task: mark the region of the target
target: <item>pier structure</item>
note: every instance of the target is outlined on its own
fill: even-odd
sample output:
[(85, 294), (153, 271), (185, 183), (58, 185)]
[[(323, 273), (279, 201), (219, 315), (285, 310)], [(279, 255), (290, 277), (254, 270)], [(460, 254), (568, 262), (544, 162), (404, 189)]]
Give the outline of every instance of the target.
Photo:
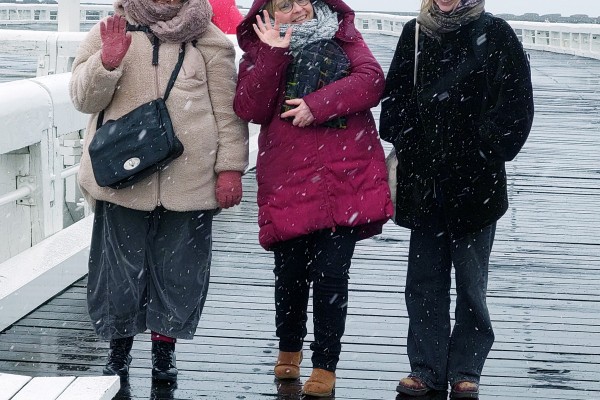
[[(499, 223), (490, 268), (489, 302), (497, 339), (484, 371), (481, 399), (600, 399), (597, 368), (600, 363), (600, 242), (600, 215), (596, 210), (600, 195), (600, 32), (597, 25), (583, 25), (510, 22), (531, 56), (536, 108), (534, 127), (526, 146), (514, 162), (508, 164), (510, 209)], [(40, 376), (100, 375), (107, 344), (96, 341), (85, 311), (86, 274), (92, 216), (75, 183), (87, 117), (72, 108), (67, 87), (76, 47), (86, 33), (70, 32), (86, 8), (51, 23), (60, 24), (57, 31), (0, 30), (0, 54), (35, 60), (34, 77), (0, 83), (0, 348), (0, 373)], [(258, 126), (251, 125), (251, 166), (244, 179), (243, 204), (216, 217), (211, 287), (196, 339), (178, 346), (181, 378), (177, 388), (155, 388), (148, 379), (149, 337), (143, 336), (135, 346), (131, 381), (115, 399), (170, 398), (252, 399), (293, 398), (299, 387), (273, 384), (272, 365), (276, 350), (272, 296), (272, 256), (258, 247), (253, 167), (257, 154)], [(348, 324), (338, 381), (338, 399), (374, 400), (391, 398), (398, 379), (409, 372), (405, 349), (407, 320), (403, 297), (409, 232), (387, 223), (382, 235), (359, 243), (353, 264)], [(358, 12), (357, 24), (380, 63), (387, 71), (399, 34), (410, 17)], [(74, 5), (73, 0), (60, 0), (60, 5)], [(109, 14), (110, 7), (103, 6), (100, 11)]]

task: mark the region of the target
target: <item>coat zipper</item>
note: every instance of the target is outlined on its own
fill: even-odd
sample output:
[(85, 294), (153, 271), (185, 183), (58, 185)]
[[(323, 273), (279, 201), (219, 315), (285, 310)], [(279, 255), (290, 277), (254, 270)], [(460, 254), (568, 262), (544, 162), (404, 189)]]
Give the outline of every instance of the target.
[[(335, 234), (336, 228), (335, 219), (332, 211), (331, 204), (332, 198), (331, 198), (329, 185), (327, 183), (327, 179), (323, 178), (321, 182), (323, 183), (324, 187), (324, 191), (326, 198), (325, 206), (327, 209), (327, 213), (333, 225), (331, 229)], [(322, 170), (325, 171), (325, 167), (320, 155), (321, 153), (320, 148), (319, 150), (320, 143), (318, 139), (318, 136), (315, 132), (314, 136), (317, 149), (317, 156), (320, 160), (316, 164), (322, 166)]]
[[(160, 172), (162, 171), (158, 170), (156, 174), (156, 188), (157, 186), (156, 195), (156, 202), (157, 206), (161, 206), (160, 193)], [(159, 97), (159, 82), (158, 69), (158, 65), (154, 65), (155, 75), (155, 94), (156, 94), (155, 98), (158, 99)]]

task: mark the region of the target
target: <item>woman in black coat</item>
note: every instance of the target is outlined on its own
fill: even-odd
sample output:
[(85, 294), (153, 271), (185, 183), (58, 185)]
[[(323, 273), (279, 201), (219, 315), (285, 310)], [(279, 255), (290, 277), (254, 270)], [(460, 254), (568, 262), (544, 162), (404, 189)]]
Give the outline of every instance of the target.
[[(419, 18), (406, 24), (399, 41), (387, 78), (381, 117), (380, 132), (382, 138), (394, 144), (398, 160), (396, 223), (412, 230), (410, 243), (406, 290), (406, 300), (409, 317), (408, 352), (412, 374), (400, 381), (397, 391), (410, 395), (422, 395), (433, 389), (446, 390), (449, 382), (455, 397), (476, 397), (482, 368), (494, 340), (494, 336), (486, 303), (488, 265), (497, 220), (507, 211), (508, 203), (505, 164), (516, 156), (526, 141), (533, 119), (533, 96), (528, 58), (512, 28), (504, 21), (484, 12), (484, 0), (424, 0)], [(457, 295), (454, 328), (450, 323), (451, 267), (455, 268)]]

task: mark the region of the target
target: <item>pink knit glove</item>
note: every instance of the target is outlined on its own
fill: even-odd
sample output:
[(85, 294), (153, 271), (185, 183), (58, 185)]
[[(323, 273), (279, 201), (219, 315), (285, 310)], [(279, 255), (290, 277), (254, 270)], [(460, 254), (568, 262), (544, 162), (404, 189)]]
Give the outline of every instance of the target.
[(107, 70), (114, 70), (120, 65), (128, 50), (131, 43), (131, 35), (126, 30), (126, 19), (118, 15), (114, 15), (109, 17), (108, 17), (106, 21), (102, 21), (100, 25), (100, 29), (102, 44), (101, 60), (104, 66)]
[(237, 171), (223, 171), (218, 174), (216, 185), (216, 197), (220, 208), (227, 209), (240, 203), (242, 198), (242, 189), (241, 172)]

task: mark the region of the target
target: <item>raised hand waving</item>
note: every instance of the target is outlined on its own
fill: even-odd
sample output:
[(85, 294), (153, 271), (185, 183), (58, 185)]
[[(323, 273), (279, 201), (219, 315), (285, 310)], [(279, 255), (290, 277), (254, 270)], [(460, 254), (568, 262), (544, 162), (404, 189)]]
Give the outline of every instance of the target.
[(293, 28), (290, 26), (286, 31), (285, 35), (281, 37), (280, 29), (280, 25), (278, 16), (279, 12), (275, 12), (275, 21), (273, 26), (268, 13), (265, 9), (264, 14), (264, 22), (260, 15), (256, 15), (257, 23), (252, 25), (257, 35), (262, 42), (272, 47), (281, 48), (288, 48), (290, 45), (291, 37)]
[(102, 43), (101, 59), (104, 66), (107, 70), (114, 70), (120, 65), (128, 50), (131, 43), (131, 37), (130, 33), (126, 32), (126, 19), (118, 15), (114, 15), (107, 18), (106, 22), (102, 21), (100, 25), (100, 31)]

